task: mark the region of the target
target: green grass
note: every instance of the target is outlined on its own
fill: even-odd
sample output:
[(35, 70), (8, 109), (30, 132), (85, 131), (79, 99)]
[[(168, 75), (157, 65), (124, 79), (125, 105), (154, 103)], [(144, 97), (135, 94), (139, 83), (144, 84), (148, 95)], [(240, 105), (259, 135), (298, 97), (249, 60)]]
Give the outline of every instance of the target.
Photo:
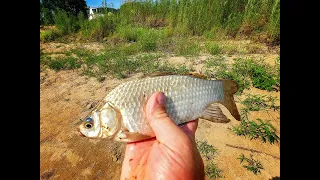
[(221, 47), (216, 43), (206, 43), (206, 44), (205, 46), (207, 51), (212, 55), (216, 55), (220, 53), (221, 53)]
[(174, 53), (179, 56), (195, 56), (199, 55), (201, 49), (198, 42), (195, 40), (190, 40), (186, 39), (182, 38), (184, 39), (177, 39), (175, 47)]
[(222, 172), (222, 170), (217, 167), (216, 163), (214, 163), (214, 157), (217, 151), (217, 149), (213, 146), (207, 143), (209, 142), (205, 141), (200, 141), (196, 140), (197, 147), (200, 153), (205, 159), (204, 158), (205, 170), (205, 175), (209, 178), (221, 178), (223, 177)]
[(68, 57), (64, 58), (59, 58), (49, 61), (47, 65), (49, 66), (49, 68), (56, 70), (56, 71), (64, 69), (64, 70), (77, 69), (81, 67), (81, 65), (78, 61), (78, 58), (71, 57)]
[[(279, 138), (277, 134), (276, 135), (276, 130), (269, 122), (271, 121), (269, 120), (265, 122), (259, 118), (257, 118), (256, 121), (246, 120), (242, 119), (240, 125), (236, 126), (232, 126), (231, 130), (236, 134), (236, 135), (241, 136), (249, 137), (251, 141), (251, 139), (259, 139), (263, 142), (266, 143), (267, 141), (271, 144), (272, 144), (279, 141)], [(256, 122), (257, 120), (258, 122), (258, 123)]]
[(223, 178), (224, 176), (222, 174), (222, 170), (218, 168), (216, 164), (213, 162), (209, 162), (205, 167), (205, 174), (208, 178), (212, 179), (211, 178), (217, 179), (218, 178)]
[(205, 156), (207, 160), (213, 159), (213, 157), (215, 154), (217, 150), (218, 149), (214, 148), (215, 147), (207, 143), (207, 141), (196, 141), (199, 152), (204, 155), (204, 158)]
[(238, 93), (242, 93), (244, 89), (248, 89), (252, 86), (264, 90), (272, 91), (274, 86), (281, 83), (276, 79), (279, 79), (279, 74), (275, 73), (272, 67), (263, 62), (258, 60), (254, 60), (250, 58), (240, 58), (234, 59), (235, 62), (231, 66), (227, 66), (225, 58), (221, 56), (207, 59), (205, 66), (205, 74), (209, 77), (235, 80), (239, 84), (239, 88)]
[(191, 67), (188, 67), (184, 65), (178, 66), (173, 66), (169, 64), (166, 60), (162, 60), (158, 59), (163, 56), (158, 53), (151, 53), (136, 55), (132, 49), (136, 45), (132, 45), (128, 46), (120, 46), (107, 48), (97, 53), (93, 51), (81, 48), (73, 49), (61, 54), (65, 56), (53, 57), (49, 56), (53, 53), (43, 53), (43, 51), (40, 51), (40, 63), (42, 66), (46, 66), (52, 69), (57, 70), (81, 69), (83, 74), (88, 76), (95, 77), (100, 81), (104, 80), (106, 76), (109, 76), (121, 79), (122, 78), (126, 78), (135, 73), (141, 72), (145, 74), (148, 74), (156, 72), (165, 72), (177, 74), (185, 74), (195, 70)]
[(141, 1), (136, 1), (124, 3), (117, 12), (111, 13), (107, 13), (102, 17), (98, 17), (90, 21), (81, 14), (74, 16), (61, 10), (54, 13), (54, 22), (60, 32), (65, 35), (76, 33), (76, 36), (86, 40), (99, 41), (116, 33), (121, 34), (126, 40), (136, 42), (139, 36), (139, 28), (144, 28), (152, 30), (166, 28), (171, 30), (170, 34), (177, 37), (203, 36), (208, 39), (219, 39), (222, 37), (233, 37), (264, 36), (267, 42), (279, 41), (280, 37), (280, 0), (274, 0), (263, 1), (255, 0), (236, 0), (232, 1), (218, 0), (206, 0), (200, 1), (180, 0), (176, 1), (168, 0), (155, 1), (151, 0)]
[(274, 96), (275, 97), (268, 95), (270, 96), (265, 95), (249, 94), (248, 93), (246, 97), (242, 102), (241, 100), (241, 104), (245, 105), (248, 110), (251, 111), (260, 111), (258, 110), (269, 108), (269, 109), (278, 110), (280, 109), (280, 106), (275, 105), (275, 101), (278, 99)]
[(50, 42), (55, 40), (59, 37), (61, 36), (59, 32), (57, 30), (51, 29), (52, 30), (48, 30), (40, 32), (40, 41), (45, 42)]
[(240, 161), (240, 164), (245, 163), (242, 166), (248, 170), (252, 172), (253, 172), (256, 176), (258, 172), (259, 173), (261, 174), (261, 170), (264, 169), (260, 161), (253, 159), (253, 155), (251, 154), (250, 153), (250, 158), (247, 157), (243, 154), (241, 154), (237, 159), (241, 160)]

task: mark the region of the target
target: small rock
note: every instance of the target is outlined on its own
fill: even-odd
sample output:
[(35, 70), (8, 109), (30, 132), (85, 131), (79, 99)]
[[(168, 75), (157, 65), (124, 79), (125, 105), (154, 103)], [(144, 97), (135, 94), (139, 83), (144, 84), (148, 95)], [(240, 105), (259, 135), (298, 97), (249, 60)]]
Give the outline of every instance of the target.
[(114, 156), (113, 154), (112, 159), (114, 162), (118, 161), (118, 158), (115, 154)]
[(83, 107), (85, 107), (90, 103), (88, 101), (85, 101), (81, 103), (82, 108)]
[(87, 104), (86, 109), (91, 109), (92, 108), (92, 104), (88, 103), (90, 104)]

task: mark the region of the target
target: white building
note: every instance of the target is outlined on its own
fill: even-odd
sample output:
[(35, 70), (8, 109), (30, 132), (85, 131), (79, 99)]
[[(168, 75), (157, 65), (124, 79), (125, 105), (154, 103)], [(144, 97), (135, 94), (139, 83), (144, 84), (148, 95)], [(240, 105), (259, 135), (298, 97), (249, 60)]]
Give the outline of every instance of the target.
[(91, 20), (96, 17), (98, 16), (102, 16), (105, 15), (98, 12), (98, 8), (93, 7), (89, 7), (88, 18), (90, 20)]

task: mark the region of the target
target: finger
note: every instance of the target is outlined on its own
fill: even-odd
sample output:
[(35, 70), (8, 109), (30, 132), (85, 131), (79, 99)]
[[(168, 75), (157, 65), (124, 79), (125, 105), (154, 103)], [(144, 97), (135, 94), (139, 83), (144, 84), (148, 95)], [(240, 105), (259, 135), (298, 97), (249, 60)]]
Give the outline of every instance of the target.
[(195, 133), (198, 126), (198, 120), (195, 120), (191, 121), (182, 126), (181, 129), (191, 137), (194, 139), (195, 137)]
[(166, 112), (165, 103), (165, 97), (163, 93), (159, 92), (152, 94), (147, 103), (146, 109), (146, 113), (147, 119), (156, 136), (156, 137), (159, 142), (164, 144), (170, 148), (174, 150), (176, 150), (179, 145), (180, 144), (186, 142), (186, 138), (188, 138), (188, 137), (174, 122), (168, 115)]

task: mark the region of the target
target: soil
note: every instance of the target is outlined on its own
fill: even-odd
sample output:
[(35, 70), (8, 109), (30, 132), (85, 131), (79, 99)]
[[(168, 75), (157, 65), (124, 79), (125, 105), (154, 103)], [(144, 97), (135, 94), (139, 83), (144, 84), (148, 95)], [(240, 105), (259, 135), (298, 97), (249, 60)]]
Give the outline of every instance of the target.
[[(78, 128), (80, 123), (80, 119), (85, 117), (96, 103), (105, 97), (108, 92), (121, 83), (142, 76), (140, 73), (134, 75), (128, 78), (120, 80), (107, 78), (102, 84), (97, 79), (84, 76), (75, 70), (56, 71), (45, 69), (40, 72), (40, 179), (119, 179), (124, 155), (125, 144), (108, 140), (89, 139), (79, 135)], [(215, 123), (200, 119), (198, 128), (196, 134), (196, 139), (200, 141), (206, 141), (218, 150), (214, 160), (218, 168), (222, 170), (222, 175), (227, 179), (245, 180), (252, 179), (275, 179), (280, 177), (280, 142), (272, 144), (264, 143), (259, 140), (251, 140), (242, 136), (235, 135), (229, 128), (240, 123), (224, 110), (225, 114), (232, 120), (226, 124)], [(258, 118), (269, 121), (276, 129), (280, 138), (280, 115), (279, 111), (257, 111), (250, 114), (250, 119), (254, 119)], [(262, 164), (264, 168), (261, 173), (256, 175), (242, 167), (238, 158), (242, 153), (248, 157), (251, 153), (254, 159), (258, 159)], [(192, 64), (197, 72), (201, 72), (205, 57), (200, 56), (194, 61), (190, 61), (186, 58), (182, 57), (169, 57), (169, 62), (173, 64)], [(39, 46), (48, 52), (64, 51), (69, 48), (70, 49), (73, 45), (64, 45), (60, 43), (47, 43)], [(245, 90), (243, 94), (249, 93), (254, 94), (275, 96), (280, 100), (280, 92), (270, 92), (252, 88), (249, 90)], [(265, 54), (251, 55), (265, 57), (273, 64), (274, 57), (277, 57), (275, 53)], [(239, 103), (244, 97), (244, 95), (234, 97), (239, 110), (243, 106)], [(85, 45), (97, 49), (101, 48), (99, 44), (95, 46)], [(280, 101), (275, 102), (279, 105)]]

